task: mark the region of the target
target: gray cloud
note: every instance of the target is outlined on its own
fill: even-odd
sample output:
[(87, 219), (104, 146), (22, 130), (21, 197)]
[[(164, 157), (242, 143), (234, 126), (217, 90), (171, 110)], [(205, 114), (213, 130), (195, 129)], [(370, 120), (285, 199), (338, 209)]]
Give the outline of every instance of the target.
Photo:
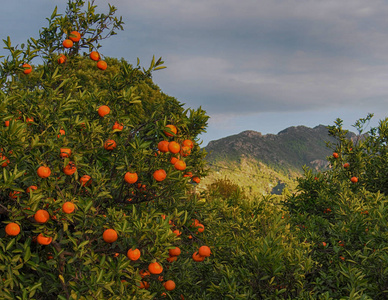
[[(108, 2), (118, 7), (117, 15), (122, 15), (125, 22), (125, 31), (112, 38), (102, 49), (105, 55), (122, 57), (135, 64), (137, 56), (146, 67), (153, 55), (162, 56), (168, 68), (154, 73), (154, 79), (162, 90), (194, 108), (201, 105), (211, 115), (241, 116), (267, 112), (283, 112), (321, 110), (341, 111), (347, 107), (380, 111), (387, 107), (388, 97), (388, 17), (388, 2), (381, 0), (329, 0), (321, 1), (299, 0), (240, 0), (113, 0)], [(0, 33), (3, 37), (16, 34), (18, 40), (27, 31), (27, 36), (35, 36), (56, 3), (64, 7), (62, 1), (30, 1), (25, 0), (11, 2), (5, 6), (4, 18), (0, 22)], [(100, 11), (107, 10), (107, 3), (102, 0), (96, 0)], [(11, 33), (4, 28), (14, 28)]]

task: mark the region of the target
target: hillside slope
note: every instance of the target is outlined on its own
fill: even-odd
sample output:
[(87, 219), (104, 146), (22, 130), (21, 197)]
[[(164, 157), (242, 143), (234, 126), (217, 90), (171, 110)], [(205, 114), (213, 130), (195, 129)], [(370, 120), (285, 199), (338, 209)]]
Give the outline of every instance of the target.
[(259, 132), (249, 130), (211, 142), (206, 146), (208, 164), (211, 169), (209, 176), (202, 181), (201, 189), (218, 179), (226, 178), (240, 185), (248, 194), (281, 194), (285, 187), (292, 189), (296, 186), (295, 180), (303, 171), (303, 166), (321, 170), (326, 168), (326, 157), (332, 154), (332, 149), (327, 147), (327, 142), (336, 142), (333, 138), (329, 136), (327, 127), (322, 124), (313, 128), (302, 126), (290, 127), (276, 134), (263, 135)]

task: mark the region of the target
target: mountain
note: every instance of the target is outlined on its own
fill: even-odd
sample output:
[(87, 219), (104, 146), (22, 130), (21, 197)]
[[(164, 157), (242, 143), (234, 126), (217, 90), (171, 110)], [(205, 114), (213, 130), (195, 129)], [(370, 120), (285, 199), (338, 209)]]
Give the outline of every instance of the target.
[(280, 194), (284, 188), (293, 189), (296, 184), (295, 179), (303, 173), (303, 165), (318, 170), (324, 170), (327, 166), (326, 157), (332, 154), (333, 150), (327, 147), (327, 142), (335, 143), (335, 139), (329, 135), (327, 127), (322, 124), (313, 128), (302, 126), (294, 126), (281, 131), (277, 134), (269, 134), (263, 135), (259, 132), (251, 130), (244, 131), (238, 134), (210, 142), (205, 148), (208, 153), (207, 160), (211, 171), (208, 177), (203, 180), (202, 188), (218, 179), (228, 179), (240, 185), (247, 192), (251, 194)]

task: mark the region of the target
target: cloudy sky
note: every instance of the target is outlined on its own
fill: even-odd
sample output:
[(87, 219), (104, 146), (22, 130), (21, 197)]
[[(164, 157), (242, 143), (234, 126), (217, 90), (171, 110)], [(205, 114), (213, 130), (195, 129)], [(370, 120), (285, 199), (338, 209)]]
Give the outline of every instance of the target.
[[(388, 106), (388, 2), (384, 0), (238, 0), (112, 0), (108, 2), (118, 8), (117, 16), (122, 16), (125, 23), (124, 29), (102, 46), (101, 52), (105, 55), (125, 59), (134, 65), (138, 56), (142, 65), (148, 67), (153, 55), (163, 58), (167, 69), (155, 72), (153, 78), (163, 91), (185, 103), (185, 108), (204, 108), (210, 117), (207, 133), (201, 136), (204, 146), (210, 141), (247, 130), (253, 130), (265, 133), (276, 133), (290, 126), (305, 125), (311, 127), (321, 124), (332, 125), (336, 118), (342, 118), (346, 128), (351, 129), (354, 122), (370, 113), (375, 113), (373, 126), (388, 115), (385, 110)], [(38, 37), (39, 28), (47, 25), (47, 19), (57, 4), (59, 11), (64, 13), (67, 1), (43, 0), (19, 0), (3, 2), (0, 20), (0, 39), (10, 36), (14, 44), (24, 43), (29, 36)], [(99, 12), (107, 12), (109, 6), (105, 0), (96, 0)], [(0, 56), (7, 53), (1, 48)]]

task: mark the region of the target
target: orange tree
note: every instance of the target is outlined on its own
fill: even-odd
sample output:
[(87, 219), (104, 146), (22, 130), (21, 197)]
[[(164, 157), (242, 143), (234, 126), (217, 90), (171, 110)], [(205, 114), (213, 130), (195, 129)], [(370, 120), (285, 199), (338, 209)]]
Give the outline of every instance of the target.
[[(148, 299), (161, 296), (177, 297), (179, 290), (176, 274), (168, 270), (169, 250), (179, 244), (180, 235), (187, 234), (194, 211), (186, 209), (187, 191), (206, 173), (204, 161), (205, 152), (200, 148), (197, 136), (206, 129), (208, 117), (202, 109), (183, 109), (182, 104), (172, 97), (164, 94), (152, 81), (152, 72), (163, 68), (161, 59), (152, 61), (148, 69), (132, 66), (124, 60), (103, 57), (100, 42), (122, 29), (123, 20), (114, 16), (116, 8), (109, 5), (109, 12), (98, 14), (93, 0), (84, 8), (84, 0), (68, 1), (66, 13), (62, 15), (55, 10), (48, 20), (49, 25), (41, 30), (39, 39), (30, 38), (25, 45), (13, 46), (9, 37), (3, 41), (10, 53), (1, 64), (0, 115), (2, 123), (0, 127), (1, 166), (0, 181), (0, 299)], [(172, 151), (161, 146), (163, 140), (165, 145), (176, 141)], [(151, 274), (142, 276), (140, 271), (148, 269)], [(32, 59), (40, 59), (37, 65), (32, 64)], [(172, 164), (172, 158), (178, 160), (180, 164)]]
[(298, 180), (298, 192), (286, 199), (285, 204), (290, 222), (293, 226), (293, 232), (299, 236), (302, 241), (312, 244), (311, 258), (317, 263), (317, 267), (306, 276), (306, 285), (309, 295), (321, 299), (386, 299), (388, 291), (387, 278), (388, 274), (387, 253), (388, 242), (387, 229), (387, 184), (388, 162), (387, 155), (388, 119), (382, 120), (378, 127), (370, 129), (365, 135), (364, 129), (373, 115), (369, 115), (364, 119), (358, 120), (354, 126), (358, 131), (358, 135), (349, 135), (348, 131), (342, 128), (342, 120), (338, 119), (333, 126), (328, 127), (328, 133), (336, 138), (337, 142), (330, 145), (333, 149), (333, 155), (327, 158), (330, 167), (327, 171), (319, 173), (306, 169), (305, 176)]

